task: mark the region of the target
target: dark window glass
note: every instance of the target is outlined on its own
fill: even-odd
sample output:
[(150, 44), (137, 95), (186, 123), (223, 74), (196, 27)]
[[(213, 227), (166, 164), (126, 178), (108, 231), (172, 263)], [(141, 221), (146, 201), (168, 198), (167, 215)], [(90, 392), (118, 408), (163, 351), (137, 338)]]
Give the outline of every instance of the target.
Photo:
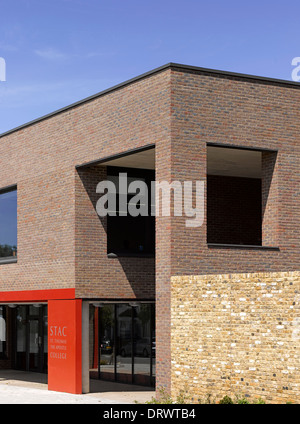
[(125, 304), (118, 304), (117, 307), (117, 323), (116, 346), (117, 376), (117, 380), (128, 383), (132, 383), (132, 307)]
[(100, 322), (101, 324), (99, 329), (100, 331), (99, 335), (100, 339), (99, 341), (100, 361), (100, 372), (101, 378), (108, 380), (114, 380), (115, 376), (115, 349), (114, 345), (115, 337), (114, 333), (115, 323), (115, 309), (114, 305), (106, 305), (100, 308), (96, 308), (97, 314), (100, 313)]
[(6, 349), (6, 308), (2, 306), (0, 306), (0, 358), (3, 357), (5, 357)]
[(151, 306), (151, 357), (152, 355), (151, 370), (152, 382), (153, 384), (155, 379), (156, 373), (156, 332), (155, 327), (156, 329), (155, 312), (155, 306), (153, 303)]
[(18, 305), (14, 312), (15, 327), (14, 332), (15, 336), (14, 343), (15, 349), (14, 367), (24, 371), (47, 372), (48, 340), (48, 310), (47, 305)]
[(151, 328), (151, 304), (141, 304), (138, 306), (133, 308), (134, 318), (134, 323), (133, 327), (134, 331), (133, 337), (134, 361), (134, 382), (138, 384), (149, 384), (151, 372), (151, 351), (152, 347)]
[(26, 363), (26, 339), (27, 307), (23, 305), (22, 306), (18, 306), (16, 312), (17, 312), (16, 317), (16, 339), (17, 343), (16, 344), (16, 368), (18, 369), (27, 370)]
[(17, 256), (17, 190), (13, 190), (6, 192), (0, 192), (0, 258), (7, 257), (13, 257)]
[(155, 305), (151, 304), (135, 302), (138, 305), (122, 304), (100, 304), (96, 307), (92, 306), (90, 310), (90, 374), (91, 378), (97, 378), (110, 381), (117, 381), (127, 383), (133, 383), (146, 386), (155, 386)]
[(44, 358), (43, 365), (43, 372), (47, 372), (48, 368), (48, 308), (47, 306), (43, 306), (44, 311), (43, 312), (43, 354)]
[[(135, 169), (108, 167), (108, 179), (112, 181), (117, 185), (119, 173), (127, 173), (128, 183), (135, 180), (144, 181), (148, 188), (148, 216), (140, 216), (132, 217), (129, 213), (125, 216), (119, 213), (119, 194), (117, 186), (116, 210), (116, 216), (107, 216), (107, 253), (121, 254), (154, 254), (155, 250), (155, 217), (151, 215), (151, 181), (155, 181), (155, 172), (149, 170)], [(134, 194), (127, 194), (127, 205), (134, 196)]]

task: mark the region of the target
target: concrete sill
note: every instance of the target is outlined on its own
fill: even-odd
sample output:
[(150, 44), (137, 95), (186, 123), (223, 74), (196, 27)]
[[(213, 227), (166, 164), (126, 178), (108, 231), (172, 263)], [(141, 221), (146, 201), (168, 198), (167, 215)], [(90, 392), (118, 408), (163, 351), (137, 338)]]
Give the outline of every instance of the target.
[(251, 249), (256, 250), (275, 251), (280, 251), (280, 247), (253, 245), (247, 245), (231, 244), (213, 243), (209, 243), (207, 244), (208, 248), (216, 248), (227, 249), (225, 248), (234, 249)]
[(7, 257), (3, 258), (0, 258), (0, 265), (3, 264), (17, 263), (17, 257)]

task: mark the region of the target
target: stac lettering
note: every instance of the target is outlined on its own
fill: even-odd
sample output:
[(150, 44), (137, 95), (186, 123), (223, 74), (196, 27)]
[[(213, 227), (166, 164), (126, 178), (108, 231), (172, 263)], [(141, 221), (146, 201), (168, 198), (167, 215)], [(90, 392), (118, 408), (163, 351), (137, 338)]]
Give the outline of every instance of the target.
[(50, 326), (50, 336), (57, 336), (66, 337), (66, 326), (63, 327), (59, 326)]

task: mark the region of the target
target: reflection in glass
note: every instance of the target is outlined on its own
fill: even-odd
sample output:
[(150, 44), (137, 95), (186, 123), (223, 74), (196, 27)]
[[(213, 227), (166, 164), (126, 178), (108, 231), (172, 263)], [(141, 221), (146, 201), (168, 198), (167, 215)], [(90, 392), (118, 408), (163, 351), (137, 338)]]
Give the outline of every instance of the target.
[(4, 306), (0, 306), (0, 357), (4, 355), (5, 354), (6, 344), (6, 309)]
[(97, 308), (90, 304), (89, 313), (89, 362), (90, 378), (96, 378), (98, 371), (98, 314), (99, 308)]
[(0, 257), (12, 257), (17, 256), (17, 190), (12, 190), (4, 193), (0, 193)]
[(29, 314), (31, 317), (36, 316), (38, 319), (39, 315), (39, 308), (43, 306), (39, 304), (34, 304), (36, 305), (30, 305), (29, 308)]
[(36, 319), (29, 319), (29, 369), (31, 370), (35, 370), (38, 368), (39, 362), (39, 321)]
[(22, 369), (26, 369), (26, 306), (19, 306), (17, 307), (16, 320), (16, 326), (17, 338), (16, 336), (17, 344), (17, 353), (16, 351), (17, 368)]
[(156, 339), (155, 330), (156, 326), (155, 321), (155, 308), (154, 304), (151, 304), (151, 336), (152, 362), (152, 367), (151, 372), (153, 379), (155, 379), (156, 373)]
[(154, 303), (137, 303), (137, 305), (121, 303), (117, 304), (103, 304), (105, 303), (90, 307), (89, 325), (90, 343), (90, 357), (89, 361), (91, 378), (99, 378), (104, 380), (119, 381), (127, 383), (132, 383), (150, 386), (155, 386), (155, 307)]
[(44, 358), (43, 363), (44, 372), (46, 372), (48, 368), (48, 306), (46, 305), (47, 306), (43, 306), (44, 311), (43, 312), (43, 342), (44, 340), (43, 347), (43, 354)]
[(133, 326), (134, 330), (133, 338), (134, 356), (134, 382), (141, 384), (146, 384), (146, 381), (149, 380), (150, 374), (151, 341), (151, 306), (148, 304), (141, 304), (138, 306), (133, 308), (134, 314), (134, 322)]
[(19, 305), (15, 310), (15, 321), (16, 331), (15, 335), (16, 351), (16, 359), (15, 368), (23, 370), (30, 371), (47, 372), (48, 333), (48, 328), (47, 305), (39, 305), (39, 307), (32, 305), (27, 306), (23, 305)]
[(114, 351), (114, 305), (109, 304), (97, 309), (100, 316), (100, 338), (99, 342), (100, 364), (100, 375), (104, 378), (114, 380), (115, 367), (114, 356), (115, 352)]
[(132, 382), (132, 307), (126, 304), (118, 304), (117, 307), (117, 323), (116, 346), (117, 375), (117, 381)]
[[(107, 253), (143, 255), (144, 254), (153, 255), (155, 250), (155, 218), (151, 213), (151, 181), (155, 181), (155, 172), (151, 170), (126, 168), (107, 167), (107, 179), (115, 184), (117, 193), (116, 202), (111, 205), (114, 208), (108, 212), (115, 212), (114, 217), (111, 213), (107, 217)], [(140, 182), (145, 183), (138, 189), (138, 193), (141, 197), (138, 208), (143, 208), (147, 213), (142, 215), (134, 216), (127, 213), (128, 206), (135, 196), (135, 189), (131, 194), (127, 187), (133, 182)], [(125, 195), (125, 208), (119, 202), (119, 194)], [(126, 173), (123, 182), (125, 186), (123, 191), (120, 185), (120, 175)], [(141, 199), (145, 196), (146, 204)]]

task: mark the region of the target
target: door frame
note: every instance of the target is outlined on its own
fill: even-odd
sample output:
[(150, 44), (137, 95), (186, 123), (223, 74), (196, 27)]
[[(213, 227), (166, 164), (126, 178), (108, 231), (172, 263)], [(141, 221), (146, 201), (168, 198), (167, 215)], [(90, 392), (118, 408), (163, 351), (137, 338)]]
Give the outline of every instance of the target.
[[(44, 318), (47, 305), (43, 304), (37, 309), (38, 313), (34, 315), (29, 313), (29, 307), (33, 305), (17, 305), (20, 306), (24, 306), (25, 308), (25, 340), (25, 368), (19, 366), (17, 358), (17, 308), (14, 309), (12, 330), (13, 332), (13, 353), (14, 351), (13, 360), (13, 365), (14, 369), (23, 370), (23, 371), (32, 372), (47, 373), (47, 367), (45, 362), (44, 351), (45, 348), (44, 343), (44, 338), (45, 334), (44, 327)], [(38, 320), (38, 364), (37, 368), (32, 368), (30, 365), (30, 322)]]

